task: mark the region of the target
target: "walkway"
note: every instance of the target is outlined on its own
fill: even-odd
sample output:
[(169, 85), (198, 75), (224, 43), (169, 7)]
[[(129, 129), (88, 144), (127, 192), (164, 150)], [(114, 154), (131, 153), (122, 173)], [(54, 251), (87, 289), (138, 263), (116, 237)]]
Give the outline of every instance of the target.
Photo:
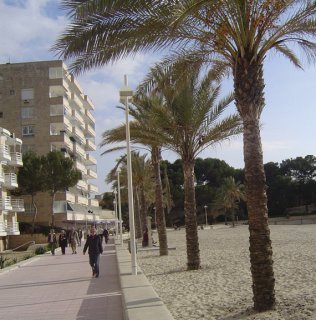
[(88, 254), (82, 255), (83, 247), (79, 247), (76, 255), (71, 255), (71, 249), (67, 248), (66, 255), (62, 256), (60, 251), (57, 251), (55, 256), (48, 254), (38, 256), (7, 272), (3, 270), (0, 274), (0, 320), (53, 320), (60, 319), (71, 320), (75, 319), (80, 320), (123, 320), (123, 313), (122, 300), (116, 256), (114, 244), (104, 245), (104, 251), (100, 260), (100, 278), (92, 278), (91, 269), (88, 263)]

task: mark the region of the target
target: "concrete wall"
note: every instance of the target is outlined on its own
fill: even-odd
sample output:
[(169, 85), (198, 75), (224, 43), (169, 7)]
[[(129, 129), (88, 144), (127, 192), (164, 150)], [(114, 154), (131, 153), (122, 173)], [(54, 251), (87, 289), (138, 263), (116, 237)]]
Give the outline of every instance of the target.
[[(9, 239), (7, 246), (8, 246), (7, 249), (14, 249), (23, 244), (28, 243), (32, 241), (35, 241), (36, 244), (46, 244), (47, 242), (47, 236), (46, 236), (42, 234), (32, 234), (34, 235), (28, 234), (22, 234), (24, 235), (14, 236), (10, 236), (8, 237)], [(27, 246), (27, 244), (25, 247), (26, 250)]]

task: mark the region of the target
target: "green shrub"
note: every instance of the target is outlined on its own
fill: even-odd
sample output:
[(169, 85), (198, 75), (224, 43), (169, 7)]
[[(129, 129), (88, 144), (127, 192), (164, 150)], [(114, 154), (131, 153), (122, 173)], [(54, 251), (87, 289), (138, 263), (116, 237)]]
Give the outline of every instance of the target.
[(43, 253), (47, 252), (47, 247), (41, 246), (40, 246), (35, 249), (35, 253), (36, 255), (45, 254)]
[(0, 258), (0, 269), (3, 269), (5, 266), (7, 260), (8, 262), (8, 258), (5, 258), (5, 257), (1, 255)]
[(29, 253), (23, 256), (23, 260), (26, 260), (31, 258), (34, 257), (35, 254), (31, 253)]

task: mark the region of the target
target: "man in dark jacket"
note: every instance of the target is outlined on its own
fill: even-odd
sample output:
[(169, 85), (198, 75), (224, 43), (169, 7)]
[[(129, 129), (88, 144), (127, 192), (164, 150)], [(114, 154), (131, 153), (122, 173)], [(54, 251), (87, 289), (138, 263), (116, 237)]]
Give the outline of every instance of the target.
[(88, 253), (89, 255), (89, 263), (92, 268), (92, 272), (93, 272), (92, 276), (98, 278), (99, 276), (99, 266), (100, 254), (102, 254), (103, 250), (102, 245), (100, 239), (101, 238), (97, 235), (95, 227), (92, 227), (90, 237), (89, 235), (87, 239), (83, 250), (84, 255), (89, 247)]

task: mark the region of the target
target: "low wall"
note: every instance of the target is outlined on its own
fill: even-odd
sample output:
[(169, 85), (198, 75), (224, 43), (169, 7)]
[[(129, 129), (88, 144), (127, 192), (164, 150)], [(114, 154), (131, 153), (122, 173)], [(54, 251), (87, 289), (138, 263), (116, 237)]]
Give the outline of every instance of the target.
[(297, 215), (295, 216), (289, 216), (289, 218), (283, 218), (285, 217), (279, 218), (269, 218), (269, 224), (274, 225), (278, 224), (283, 225), (291, 225), (310, 224), (316, 224), (316, 215), (303, 215), (301, 216)]
[[(9, 236), (8, 246), (7, 249), (14, 249), (24, 244), (29, 243), (34, 240), (36, 244), (42, 244), (47, 243), (47, 236), (46, 236), (42, 234), (32, 234), (34, 235), (28, 234), (21, 234), (23, 235)], [(27, 245), (22, 249), (25, 249), (29, 246)]]

